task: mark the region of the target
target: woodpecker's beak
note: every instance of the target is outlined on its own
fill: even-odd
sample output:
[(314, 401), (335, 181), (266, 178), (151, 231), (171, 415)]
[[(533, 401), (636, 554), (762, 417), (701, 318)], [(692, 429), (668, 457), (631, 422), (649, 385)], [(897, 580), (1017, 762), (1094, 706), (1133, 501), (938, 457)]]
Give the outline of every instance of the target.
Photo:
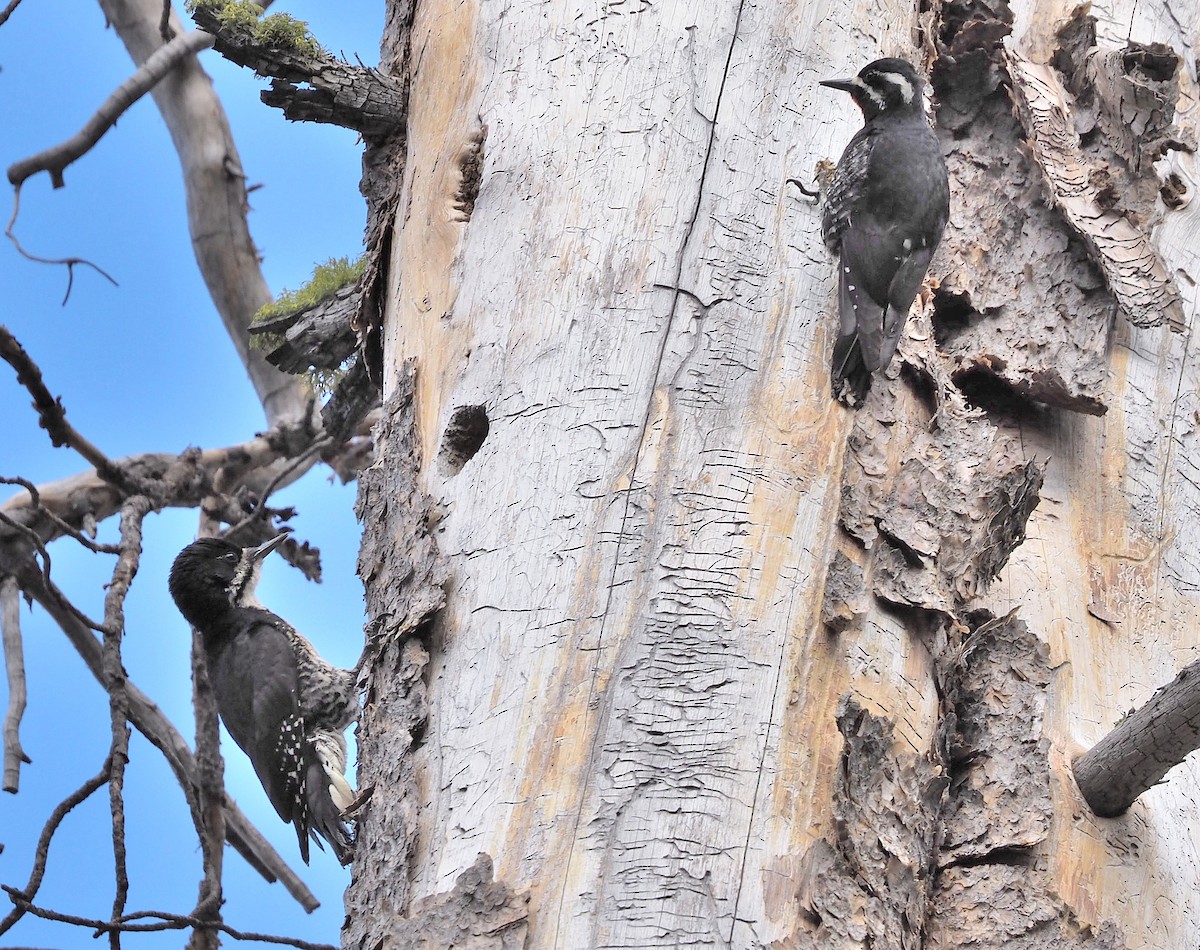
[(286, 533), (282, 533), (277, 536), (262, 544), (255, 548), (250, 549), (251, 561), (258, 561), (263, 559), (283, 542), (289, 535)]
[(832, 79), (818, 82), (820, 85), (849, 93), (854, 90), (854, 84), (853, 79)]

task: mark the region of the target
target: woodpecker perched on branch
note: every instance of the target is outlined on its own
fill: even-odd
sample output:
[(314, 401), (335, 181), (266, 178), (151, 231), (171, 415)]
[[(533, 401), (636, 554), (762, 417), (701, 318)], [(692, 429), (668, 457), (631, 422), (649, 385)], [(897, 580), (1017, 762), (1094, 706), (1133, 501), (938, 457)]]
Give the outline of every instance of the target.
[(323, 660), (307, 639), (254, 598), (263, 559), (287, 536), (281, 535), (257, 547), (243, 548), (219, 538), (203, 538), (187, 546), (175, 559), (169, 578), (170, 592), (180, 612), (201, 634), (209, 673), (220, 716), (232, 738), (249, 757), (269, 799), (282, 819), (295, 825), (302, 859), (308, 864), (310, 835), (322, 848), (320, 837), (329, 842), (343, 866), (353, 858), (353, 840), (341, 814), (354, 800), (354, 793), (345, 776), (346, 746), (343, 730), (357, 718), (359, 709), (352, 671), (337, 669)]
[(855, 78), (823, 81), (821, 85), (848, 92), (863, 112), (865, 124), (845, 148), (831, 183), (823, 215), (822, 232), (826, 245), (838, 257), (840, 334), (833, 351), (831, 381), (834, 394), (852, 405), (860, 405), (870, 387), (871, 373), (891, 363), (908, 314), (945, 227), (949, 211), (949, 190), (946, 168), (936, 136), (926, 121), (922, 101), (922, 82), (913, 66), (901, 59), (887, 58), (867, 64)]

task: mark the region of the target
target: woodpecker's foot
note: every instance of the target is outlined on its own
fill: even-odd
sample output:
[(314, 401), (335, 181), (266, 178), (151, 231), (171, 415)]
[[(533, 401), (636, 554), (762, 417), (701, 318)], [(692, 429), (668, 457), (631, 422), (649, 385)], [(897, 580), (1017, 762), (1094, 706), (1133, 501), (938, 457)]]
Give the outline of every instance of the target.
[(808, 198), (817, 199), (820, 194), (819, 189), (814, 189), (810, 190), (800, 179), (794, 178), (788, 178), (786, 183), (795, 185), (802, 194)]
[(369, 801), (373, 795), (374, 790), (374, 786), (369, 786), (361, 791), (358, 795), (341, 813), (343, 818), (349, 820), (353, 820), (361, 810)]

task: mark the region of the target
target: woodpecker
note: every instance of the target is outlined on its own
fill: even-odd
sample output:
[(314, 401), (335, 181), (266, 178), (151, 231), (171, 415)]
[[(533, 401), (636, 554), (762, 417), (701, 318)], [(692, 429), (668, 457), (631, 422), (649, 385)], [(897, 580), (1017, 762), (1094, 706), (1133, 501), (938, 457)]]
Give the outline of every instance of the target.
[(822, 81), (821, 85), (848, 92), (864, 115), (864, 125), (854, 136), (841, 156), (830, 185), (823, 215), (822, 232), (825, 243), (838, 260), (840, 332), (832, 353), (831, 382), (834, 394), (852, 406), (861, 405), (871, 383), (871, 373), (891, 363), (908, 314), (949, 217), (949, 190), (946, 166), (936, 137), (923, 112), (921, 79), (912, 65), (902, 59), (884, 58), (866, 65), (855, 78)]
[(318, 655), (310, 642), (279, 616), (263, 607), (254, 596), (263, 560), (287, 535), (281, 535), (259, 546), (243, 548), (221, 538), (202, 538), (187, 546), (175, 559), (168, 578), (171, 595), (184, 618), (200, 632), (219, 715), (236, 744), (247, 754), (270, 801), (283, 821), (294, 824), (303, 861), (309, 863), (309, 836), (322, 848), (321, 837), (328, 841), (341, 864), (347, 865), (353, 856), (353, 840), (341, 814), (354, 801), (354, 793), (345, 776), (346, 752), (344, 729), (357, 719), (359, 708), (352, 671), (332, 667)]

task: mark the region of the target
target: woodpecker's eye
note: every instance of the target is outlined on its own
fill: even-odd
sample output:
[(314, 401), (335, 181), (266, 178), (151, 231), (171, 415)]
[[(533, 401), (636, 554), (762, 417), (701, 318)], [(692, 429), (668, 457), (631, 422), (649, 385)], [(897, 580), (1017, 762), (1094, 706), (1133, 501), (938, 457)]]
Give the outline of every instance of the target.
[(229, 552), (221, 556), (224, 560), (231, 561), (236, 561), (236, 556), (234, 552)]

